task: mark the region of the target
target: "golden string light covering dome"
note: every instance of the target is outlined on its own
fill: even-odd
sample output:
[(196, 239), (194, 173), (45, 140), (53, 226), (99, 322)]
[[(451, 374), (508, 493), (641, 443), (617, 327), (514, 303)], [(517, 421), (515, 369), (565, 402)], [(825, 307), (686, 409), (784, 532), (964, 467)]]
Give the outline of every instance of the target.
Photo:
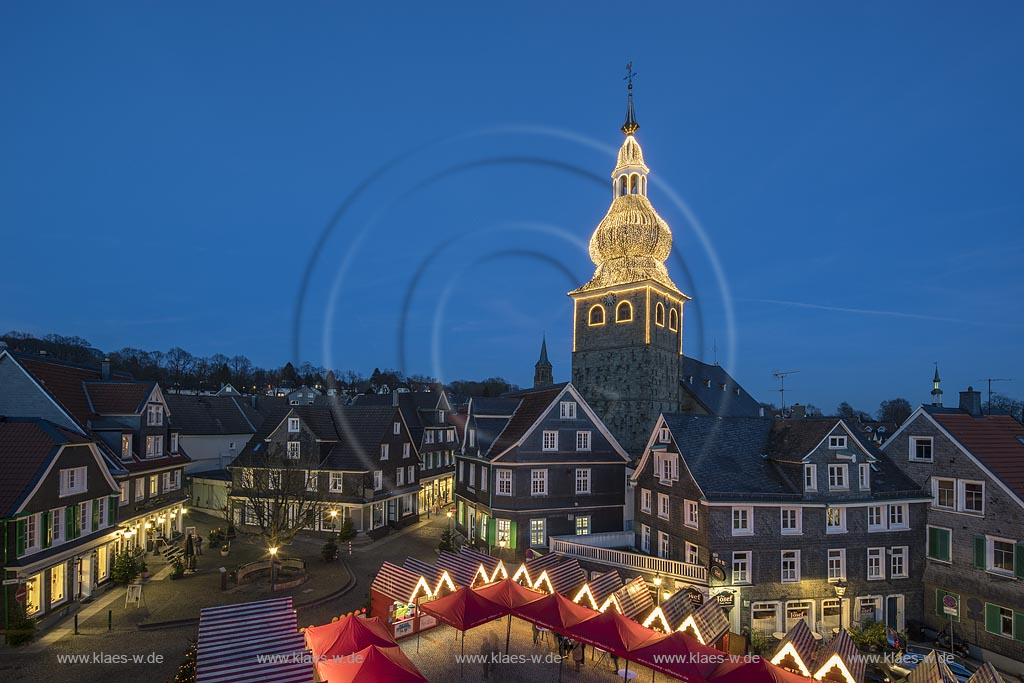
[(634, 135), (639, 128), (633, 109), (632, 86), (630, 82), (626, 120), (621, 129), (626, 136), (618, 153), (616, 166), (612, 173), (614, 197), (607, 213), (594, 232), (589, 245), (589, 255), (597, 267), (591, 281), (571, 293), (588, 291), (648, 280), (653, 281), (678, 292), (665, 267), (665, 262), (672, 250), (672, 234), (668, 224), (660, 217), (647, 197), (647, 177), (649, 170), (645, 163), (642, 150)]

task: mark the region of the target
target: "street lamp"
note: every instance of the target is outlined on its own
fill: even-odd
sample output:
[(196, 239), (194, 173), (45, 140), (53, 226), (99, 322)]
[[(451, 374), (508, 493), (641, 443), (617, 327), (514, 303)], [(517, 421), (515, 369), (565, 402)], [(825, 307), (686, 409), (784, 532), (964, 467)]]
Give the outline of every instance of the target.
[(278, 551), (278, 547), (272, 545), (269, 549), (269, 553), (271, 557), (271, 587), (272, 591), (274, 590), (275, 578), (275, 564), (276, 556)]
[(451, 509), (446, 510), (446, 515), (449, 521), (449, 529), (450, 533), (452, 531), (453, 519), (453, 513)]
[(848, 586), (844, 581), (840, 580), (833, 586), (836, 595), (840, 602), (839, 606), (840, 612), (840, 628), (843, 629), (843, 599), (847, 591)]
[(503, 551), (507, 544), (506, 539), (502, 538), (498, 540), (499, 552), (499, 560), (503, 559)]
[(659, 572), (654, 578), (653, 582), (655, 586), (658, 600), (658, 606), (660, 606), (661, 600), (661, 592), (660, 587), (662, 583), (662, 578)]
[(330, 514), (331, 519), (332, 523), (332, 529), (336, 530), (336, 519), (338, 514), (338, 510), (331, 510), (329, 514)]

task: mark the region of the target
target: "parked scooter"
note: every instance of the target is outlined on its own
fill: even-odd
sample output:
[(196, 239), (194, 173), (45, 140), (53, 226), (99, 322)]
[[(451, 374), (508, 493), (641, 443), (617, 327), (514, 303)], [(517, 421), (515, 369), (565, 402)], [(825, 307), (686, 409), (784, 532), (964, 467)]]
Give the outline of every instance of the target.
[(963, 640), (956, 637), (954, 632), (952, 639), (952, 650), (951, 645), (950, 627), (946, 625), (937, 635), (934, 642), (935, 648), (948, 652), (952, 651), (954, 655), (964, 658), (968, 657), (970, 653), (968, 644)]

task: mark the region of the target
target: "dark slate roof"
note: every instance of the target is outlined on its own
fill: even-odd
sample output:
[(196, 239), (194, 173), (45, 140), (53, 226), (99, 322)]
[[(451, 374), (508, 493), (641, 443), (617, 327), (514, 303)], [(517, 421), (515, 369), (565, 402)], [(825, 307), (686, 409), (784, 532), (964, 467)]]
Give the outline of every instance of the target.
[(682, 365), (682, 375), (679, 383), (692, 398), (711, 415), (722, 417), (760, 417), (760, 404), (719, 365), (710, 365), (684, 355)]
[(107, 381), (91, 381), (82, 383), (93, 412), (98, 415), (134, 415), (141, 414), (148, 398), (151, 394), (155, 386), (155, 382)]
[(925, 407), (935, 420), (965, 448), (1019, 497), (1024, 501), (1024, 426), (1010, 415), (989, 415), (973, 416), (962, 410), (936, 410)]
[[(58, 403), (63, 406), (84, 429), (94, 415), (83, 387), (83, 382), (102, 380), (99, 368), (60, 361), (49, 357), (18, 353), (11, 354)], [(113, 372), (110, 379), (132, 381), (132, 376), (126, 373)]]
[(497, 456), (510, 447), (522, 437), (557, 397), (565, 387), (564, 383), (548, 387), (509, 394), (507, 398), (519, 398), (519, 403), (505, 427), (486, 451), (488, 455)]
[(437, 419), (437, 407), (441, 400), (441, 395), (434, 391), (419, 391), (417, 392), (393, 392), (389, 394), (363, 394), (354, 398), (352, 404), (358, 406), (392, 406), (397, 404), (402, 413), (414, 442), (418, 444), (423, 443), (423, 432), (426, 427), (442, 427), (447, 425), (439, 423)]
[(677, 444), (687, 467), (708, 500), (725, 499), (755, 499), (760, 496), (769, 497), (790, 496), (797, 500), (801, 493), (779, 472), (778, 467), (764, 456), (773, 420), (762, 418), (725, 418), (708, 415), (684, 414), (664, 414), (665, 421)]
[(332, 410), (340, 439), (331, 449), (322, 464), (323, 468), (359, 472), (371, 471), (376, 468), (380, 441), (391, 429), (396, 410), (394, 406), (338, 406)]
[(258, 395), (253, 397), (254, 401), (250, 404), (254, 410), (258, 413), (265, 419), (271, 416), (279, 414), (280, 409), (289, 407), (288, 397), (266, 396)]
[(389, 433), (397, 410), (392, 406), (293, 406), (283, 405), (273, 414), (267, 417), (259, 429), (232, 463), (232, 467), (260, 466), (266, 463), (263, 459), (266, 439), (281, 424), (285, 417), (294, 412), (314, 433), (321, 441), (320, 449), (321, 461), (317, 469), (364, 472), (376, 469), (379, 445), (383, 436)]
[(0, 519), (13, 515), (43, 475), (61, 446), (67, 444), (89, 444), (90, 440), (80, 435), (60, 427), (46, 420), (35, 418), (5, 418), (0, 421), (0, 460), (3, 464), (3, 475), (0, 479)]
[(167, 394), (165, 398), (171, 413), (171, 426), (184, 435), (224, 435), (253, 434), (263, 420), (263, 416), (253, 409), (244, 398), (231, 395), (212, 396)]

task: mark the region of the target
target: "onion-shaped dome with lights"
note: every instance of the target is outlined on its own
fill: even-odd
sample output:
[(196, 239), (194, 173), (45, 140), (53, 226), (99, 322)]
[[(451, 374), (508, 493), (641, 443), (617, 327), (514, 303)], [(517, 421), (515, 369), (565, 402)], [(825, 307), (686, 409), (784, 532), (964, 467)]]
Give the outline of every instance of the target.
[(626, 119), (621, 128), (626, 137), (618, 153), (617, 162), (612, 175), (614, 196), (609, 210), (592, 235), (589, 247), (590, 256), (596, 267), (594, 278), (571, 294), (649, 280), (660, 284), (675, 292), (680, 292), (668, 274), (665, 263), (672, 249), (672, 233), (667, 223), (658, 215), (647, 196), (647, 177), (650, 169), (645, 164), (642, 149), (634, 136), (640, 125), (636, 122), (630, 83)]

